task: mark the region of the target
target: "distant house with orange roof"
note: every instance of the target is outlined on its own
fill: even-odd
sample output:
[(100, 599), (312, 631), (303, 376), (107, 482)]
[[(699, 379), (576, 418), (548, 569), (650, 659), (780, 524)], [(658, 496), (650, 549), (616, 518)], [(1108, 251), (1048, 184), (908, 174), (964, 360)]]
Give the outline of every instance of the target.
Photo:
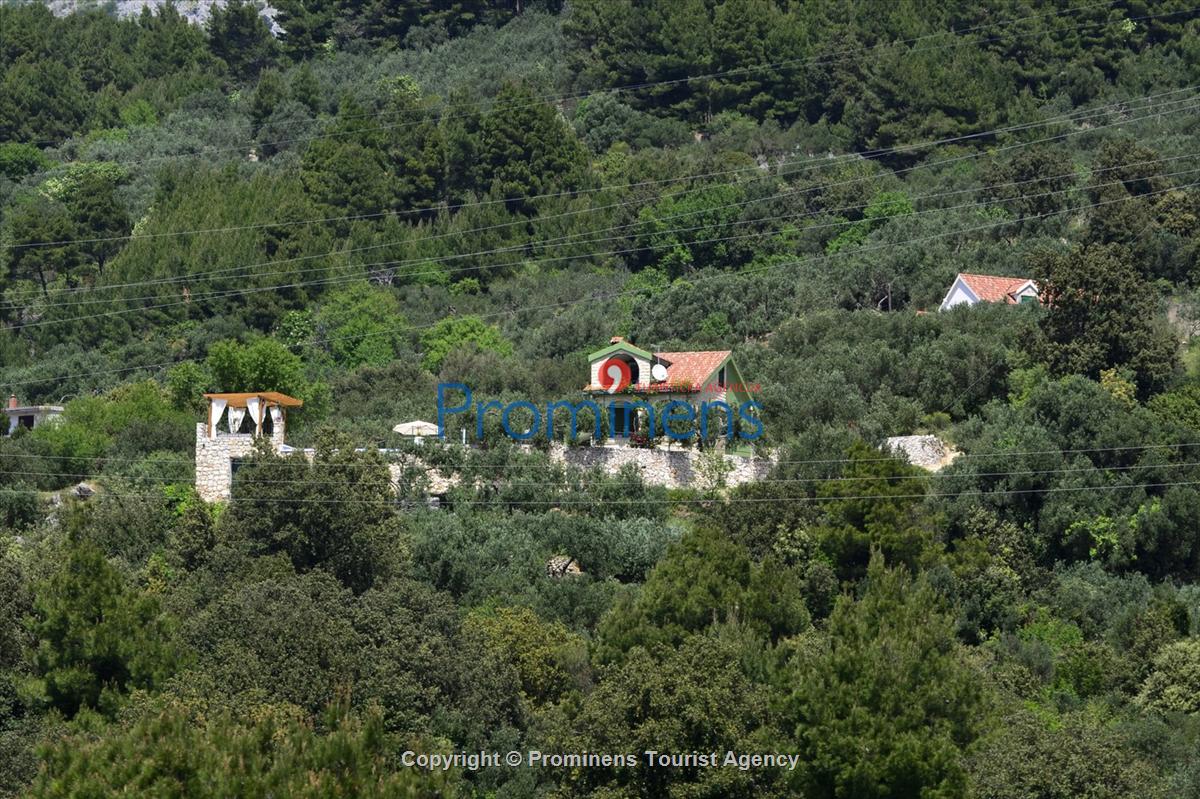
[(589, 354), (590, 378), (583, 390), (597, 401), (610, 398), (606, 404), (616, 406), (616, 429), (623, 430), (628, 413), (630, 431), (638, 433), (641, 423), (629, 400), (635, 399), (665, 402), (680, 400), (697, 407), (706, 402), (724, 402), (735, 408), (754, 397), (758, 387), (744, 382), (733, 361), (731, 350), (665, 351), (651, 351), (635, 346), (620, 336), (611, 338), (609, 346)]
[(982, 302), (994, 302), (1010, 304), (1033, 303), (1040, 302), (1038, 285), (1031, 279), (1023, 277), (1003, 277), (959, 272), (938, 309), (943, 310), (962, 304), (973, 305)]

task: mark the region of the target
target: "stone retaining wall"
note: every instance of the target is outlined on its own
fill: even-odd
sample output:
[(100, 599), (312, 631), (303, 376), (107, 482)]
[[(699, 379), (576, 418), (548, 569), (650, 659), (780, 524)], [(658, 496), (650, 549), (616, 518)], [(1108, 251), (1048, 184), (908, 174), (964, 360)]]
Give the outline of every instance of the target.
[[(446, 476), (437, 470), (425, 467), (424, 475), (428, 481), (428, 494), (436, 496), (445, 494), (454, 485), (459, 481), (454, 475)], [(394, 489), (400, 484), (404, 469), (421, 466), (420, 462), (413, 458), (402, 458), (397, 462), (388, 463), (389, 477)]]
[[(714, 457), (712, 453), (688, 449), (674, 450), (650, 449), (621, 446), (605, 447), (567, 447), (555, 444), (551, 448), (550, 456), (552, 460), (582, 468), (599, 467), (604, 473), (615, 475), (628, 464), (636, 465), (646, 483), (673, 488), (710, 488), (715, 486), (704, 484), (714, 479), (705, 473), (703, 460)], [(765, 479), (772, 465), (770, 460), (729, 455), (722, 455), (727, 472), (724, 477), (724, 484), (730, 487)]]
[[(606, 474), (615, 475), (630, 463), (638, 469), (646, 483), (671, 488), (713, 488), (715, 468), (706, 470), (706, 461), (715, 457), (712, 453), (686, 449), (674, 450), (637, 448), (624, 446), (572, 447), (554, 443), (549, 454), (552, 461), (585, 469), (598, 468)], [(196, 489), (201, 498), (208, 502), (227, 501), (231, 498), (232, 460), (249, 456), (254, 451), (255, 439), (252, 435), (220, 434), (210, 439), (206, 434), (206, 425), (197, 424), (196, 449)], [(765, 479), (773, 463), (768, 459), (721, 455), (725, 464), (724, 485), (730, 487)], [(426, 470), (431, 495), (443, 495), (458, 479), (452, 475), (444, 475), (436, 470)], [(414, 458), (388, 464), (392, 484), (399, 484), (404, 468), (419, 464)], [(271, 441), (278, 448), (282, 441)]]

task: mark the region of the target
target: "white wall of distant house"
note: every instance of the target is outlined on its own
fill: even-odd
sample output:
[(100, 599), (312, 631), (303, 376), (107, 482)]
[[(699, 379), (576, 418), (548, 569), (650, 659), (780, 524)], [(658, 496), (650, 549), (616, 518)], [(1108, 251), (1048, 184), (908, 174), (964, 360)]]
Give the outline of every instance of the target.
[(941, 305), (939, 310), (944, 310), (960, 304), (973, 304), (978, 301), (966, 288), (960, 279), (957, 278)]

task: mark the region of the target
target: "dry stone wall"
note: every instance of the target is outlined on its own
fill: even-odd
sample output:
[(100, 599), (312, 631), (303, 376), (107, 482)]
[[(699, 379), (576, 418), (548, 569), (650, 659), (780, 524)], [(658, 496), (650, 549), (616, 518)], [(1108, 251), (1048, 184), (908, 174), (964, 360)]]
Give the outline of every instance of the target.
[[(623, 467), (631, 464), (639, 470), (647, 483), (672, 488), (709, 488), (704, 482), (712, 480), (717, 470), (706, 467), (705, 460), (714, 457), (709, 453), (686, 449), (677, 450), (651, 449), (619, 446), (609, 447), (568, 447), (553, 444), (550, 455), (553, 460), (582, 468), (598, 467), (606, 474), (618, 474)], [(731, 487), (765, 478), (773, 464), (767, 459), (722, 455), (725, 464), (724, 485)]]
[[(694, 450), (649, 449), (619, 446), (605, 447), (569, 447), (556, 444), (551, 447), (550, 458), (560, 463), (585, 469), (598, 468), (606, 474), (615, 475), (628, 465), (635, 467), (648, 484), (674, 488), (711, 488), (719, 478), (727, 488), (764, 479), (772, 466), (771, 460), (699, 452)], [(206, 425), (197, 424), (196, 447), (196, 489), (201, 498), (209, 502), (228, 501), (231, 495), (233, 460), (250, 456), (254, 450), (255, 438), (250, 434), (238, 435), (223, 433), (210, 439), (206, 434)], [(428, 492), (433, 495), (443, 495), (456, 481), (455, 477), (430, 469), (424, 474), (428, 480)], [(390, 478), (395, 485), (401, 481), (404, 470), (419, 464), (411, 459), (389, 464)], [(272, 443), (277, 450), (282, 444), (282, 435), (272, 437)], [(714, 468), (716, 456), (725, 464), (721, 469)]]

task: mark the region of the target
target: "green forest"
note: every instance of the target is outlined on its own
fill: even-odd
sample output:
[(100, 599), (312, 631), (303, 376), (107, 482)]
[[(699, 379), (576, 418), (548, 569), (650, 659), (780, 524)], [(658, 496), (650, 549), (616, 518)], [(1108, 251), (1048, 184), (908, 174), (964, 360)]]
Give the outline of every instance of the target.
[[(910, 799), (1200, 799), (1200, 343), (1200, 135), (1200, 9), (1180, 0), (286, 0), (214, 2), (200, 24), (169, 2), (128, 14), (120, 2), (77, 2), (69, 9), (0, 1), (0, 395), (25, 405), (62, 405), (61, 417), (0, 438), (0, 797), (495, 797)], [(456, 381), (499, 401), (578, 401), (594, 353), (617, 335), (656, 351), (729, 350), (762, 406), (757, 456), (775, 458), (768, 479), (730, 487), (718, 468), (689, 489), (654, 486), (633, 468), (612, 474), (555, 463), (546, 436), (520, 447), (491, 427), (476, 446), (423, 444), (423, 458), (462, 479), (435, 507), (420, 469), (393, 484), (388, 452), (414, 452), (392, 425), (436, 416), (437, 384)], [(278, 391), (305, 402), (290, 418), (288, 444), (315, 449), (313, 458), (261, 448), (237, 470), (231, 502), (198, 497), (193, 455), (206, 392)], [(634, 764), (424, 769), (404, 764), (404, 753), (634, 753)], [(959, 272), (1034, 279), (1043, 302), (939, 307)], [(789, 753), (796, 767), (651, 766), (646, 752)], [(962, 454), (939, 472), (911, 466), (885, 437), (935, 434)], [(551, 573), (565, 555), (579, 573)]]

